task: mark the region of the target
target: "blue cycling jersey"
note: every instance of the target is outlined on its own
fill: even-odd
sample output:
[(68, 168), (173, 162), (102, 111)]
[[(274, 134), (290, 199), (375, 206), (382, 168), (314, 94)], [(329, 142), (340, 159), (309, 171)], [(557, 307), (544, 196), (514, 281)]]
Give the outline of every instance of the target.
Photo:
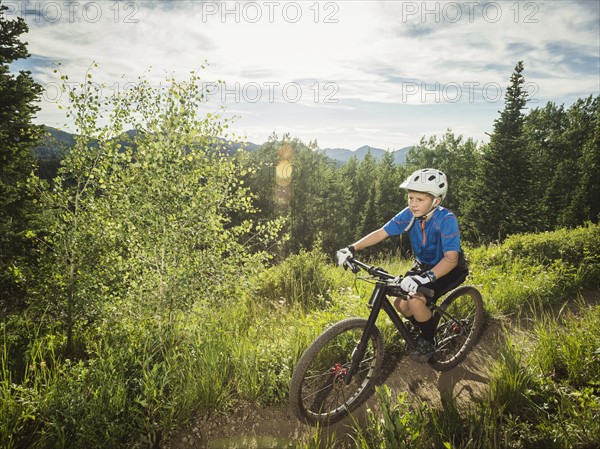
[[(460, 242), (460, 236), (457, 217), (450, 211), (440, 206), (433, 213), (431, 217), (428, 221), (417, 220), (409, 231), (409, 235), (414, 256), (419, 262), (434, 266), (442, 259), (447, 251), (461, 251)], [(409, 208), (407, 207), (390, 220), (383, 228), (389, 236), (401, 235), (413, 217), (413, 215)]]

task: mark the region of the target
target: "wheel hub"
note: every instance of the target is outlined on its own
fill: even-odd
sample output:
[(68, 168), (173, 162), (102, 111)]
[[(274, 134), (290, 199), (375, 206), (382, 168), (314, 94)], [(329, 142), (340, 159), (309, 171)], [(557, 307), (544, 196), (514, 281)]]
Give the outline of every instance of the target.
[(347, 373), (348, 370), (344, 366), (339, 363), (336, 363), (331, 369), (331, 371), (334, 375), (334, 381), (332, 382), (339, 384), (343, 384), (344, 382), (344, 378)]

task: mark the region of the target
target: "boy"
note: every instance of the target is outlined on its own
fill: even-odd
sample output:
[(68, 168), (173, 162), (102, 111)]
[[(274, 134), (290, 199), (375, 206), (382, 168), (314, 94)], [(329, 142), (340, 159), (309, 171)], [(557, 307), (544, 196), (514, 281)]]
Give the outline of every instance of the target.
[(434, 302), (443, 295), (463, 283), (468, 274), (468, 267), (460, 246), (460, 235), (456, 216), (448, 210), (440, 206), (447, 193), (448, 184), (446, 175), (439, 170), (428, 168), (413, 172), (399, 187), (408, 191), (408, 206), (381, 228), (360, 239), (355, 243), (337, 252), (338, 263), (342, 266), (348, 257), (353, 256), (355, 252), (376, 244), (388, 237), (408, 232), (416, 261), (400, 283), (400, 287), (409, 294), (407, 299), (397, 298), (394, 303), (403, 316), (407, 318), (421, 330), (421, 336), (418, 341), (417, 349), (409, 354), (412, 359), (421, 362), (429, 361), (434, 352), (434, 337), (437, 324), (423, 294), (417, 292), (417, 288), (422, 285), (435, 290), (435, 295), (430, 301)]

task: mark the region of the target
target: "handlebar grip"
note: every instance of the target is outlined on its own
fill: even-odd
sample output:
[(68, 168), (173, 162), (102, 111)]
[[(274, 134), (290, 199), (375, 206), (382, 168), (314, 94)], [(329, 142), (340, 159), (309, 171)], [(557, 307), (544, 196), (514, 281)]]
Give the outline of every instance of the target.
[(434, 290), (423, 286), (421, 286), (417, 288), (417, 291), (423, 294), (427, 297), (430, 298), (434, 296), (435, 292)]

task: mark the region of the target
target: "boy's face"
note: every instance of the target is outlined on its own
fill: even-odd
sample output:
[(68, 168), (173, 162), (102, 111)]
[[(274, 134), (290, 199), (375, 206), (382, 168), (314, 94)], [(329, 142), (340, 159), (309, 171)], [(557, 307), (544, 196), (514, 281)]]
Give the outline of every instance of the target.
[(429, 194), (420, 192), (409, 191), (408, 196), (408, 205), (411, 211), (415, 217), (420, 217), (430, 212), (435, 200), (433, 196)]

